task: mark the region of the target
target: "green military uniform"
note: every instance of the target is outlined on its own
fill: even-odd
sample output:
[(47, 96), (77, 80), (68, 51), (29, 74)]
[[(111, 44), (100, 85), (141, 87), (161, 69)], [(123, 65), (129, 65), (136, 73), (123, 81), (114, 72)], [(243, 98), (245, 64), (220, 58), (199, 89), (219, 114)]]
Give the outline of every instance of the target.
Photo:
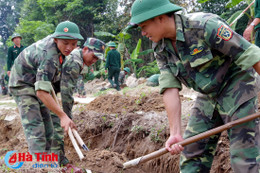
[(20, 53), (21, 52), (24, 50), (25, 46), (21, 45), (22, 46), (18, 47), (15, 45), (8, 48), (7, 66), (7, 71), (11, 71), (11, 68), (14, 62), (14, 61)]
[[(112, 87), (114, 87), (114, 83), (115, 83), (117, 91), (118, 90), (120, 90), (120, 86), (118, 81), (121, 65), (121, 60), (120, 53), (115, 49), (113, 49), (108, 52), (106, 62), (105, 69), (108, 69), (108, 79), (111, 84)], [(115, 47), (115, 44), (111, 44), (112, 46), (110, 47)], [(109, 44), (108, 46), (110, 46)], [(113, 80), (114, 77), (114, 81)]]
[[(9, 81), (9, 89), (15, 100), (18, 106), (19, 112), (20, 113), (25, 134), (28, 144), (30, 153), (47, 152), (58, 153), (60, 157), (59, 161), (60, 165), (65, 165), (69, 162), (64, 153), (63, 129), (61, 127), (59, 117), (50, 111), (36, 95), (37, 90), (42, 90), (51, 93), (54, 84), (60, 83), (62, 63), (65, 57), (61, 53), (54, 41), (54, 38), (65, 39), (84, 39), (79, 33), (78, 25), (68, 21), (60, 23), (56, 28), (55, 33), (43, 39), (38, 41), (25, 49), (21, 53), (14, 62), (11, 75)], [(57, 89), (59, 89), (58, 85)]]
[[(192, 111), (184, 136), (185, 139), (228, 122), (244, 117), (257, 111), (257, 90), (255, 84), (254, 70), (251, 67), (260, 60), (260, 49), (248, 42), (239, 35), (230, 29), (228, 25), (220, 18), (216, 15), (203, 13), (195, 13), (184, 16), (175, 14), (176, 34), (176, 42), (177, 52), (175, 52), (170, 39), (162, 39), (158, 44), (154, 43), (156, 57), (161, 74), (159, 80), (161, 93), (168, 88), (182, 88), (181, 83), (201, 93), (198, 97), (195, 105)], [(258, 172), (260, 168), (256, 160), (260, 153), (259, 118), (250, 122), (232, 128), (228, 131), (230, 142), (231, 164), (234, 172)], [(181, 172), (209, 172), (212, 162), (216, 147), (220, 134), (211, 137), (186, 146), (184, 149), (181, 161)]]

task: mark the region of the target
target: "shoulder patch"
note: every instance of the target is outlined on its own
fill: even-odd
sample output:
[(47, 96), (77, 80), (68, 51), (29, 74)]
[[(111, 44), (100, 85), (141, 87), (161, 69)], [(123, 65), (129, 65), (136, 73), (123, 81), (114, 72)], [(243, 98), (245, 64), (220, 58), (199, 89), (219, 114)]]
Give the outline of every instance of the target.
[(217, 35), (224, 40), (227, 41), (231, 39), (233, 35), (233, 31), (227, 27), (223, 25), (221, 25), (218, 29)]

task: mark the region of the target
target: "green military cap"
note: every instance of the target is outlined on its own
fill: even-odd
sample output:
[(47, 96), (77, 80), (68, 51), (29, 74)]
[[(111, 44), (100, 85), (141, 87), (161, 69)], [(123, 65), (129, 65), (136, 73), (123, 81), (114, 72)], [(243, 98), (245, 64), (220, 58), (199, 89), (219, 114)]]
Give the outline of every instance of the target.
[(95, 57), (96, 55), (99, 59), (103, 60), (103, 56), (105, 48), (105, 43), (102, 41), (96, 38), (87, 38), (86, 42), (84, 43), (84, 47), (88, 47), (90, 49), (94, 51)]
[(19, 37), (22, 39), (22, 36), (18, 33), (14, 33), (11, 38), (12, 42), (14, 38)]
[(153, 18), (157, 16), (171, 12), (182, 10), (182, 8), (181, 7), (174, 4), (168, 0), (135, 0), (131, 8), (131, 17), (129, 25), (126, 28), (128, 29), (133, 27), (137, 27), (137, 25), (145, 21)]
[(82, 34), (81, 36), (78, 26), (74, 23), (69, 21), (65, 21), (60, 23), (59, 23), (56, 28), (55, 32), (53, 33), (52, 37), (60, 39), (72, 39), (83, 40)]
[(110, 41), (108, 44), (108, 47), (116, 47), (116, 44), (114, 42)]
[(125, 67), (124, 70), (125, 71), (128, 73), (130, 73), (130, 68), (129, 67)]

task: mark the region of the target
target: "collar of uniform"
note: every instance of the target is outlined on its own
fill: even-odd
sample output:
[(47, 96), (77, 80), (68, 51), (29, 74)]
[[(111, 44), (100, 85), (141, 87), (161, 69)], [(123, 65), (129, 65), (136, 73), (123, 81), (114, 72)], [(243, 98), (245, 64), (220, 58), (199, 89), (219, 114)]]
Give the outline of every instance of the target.
[(176, 14), (175, 13), (175, 17), (174, 15), (175, 19), (176, 34), (176, 40), (184, 42), (185, 40), (183, 32), (183, 26), (182, 21), (180, 15)]

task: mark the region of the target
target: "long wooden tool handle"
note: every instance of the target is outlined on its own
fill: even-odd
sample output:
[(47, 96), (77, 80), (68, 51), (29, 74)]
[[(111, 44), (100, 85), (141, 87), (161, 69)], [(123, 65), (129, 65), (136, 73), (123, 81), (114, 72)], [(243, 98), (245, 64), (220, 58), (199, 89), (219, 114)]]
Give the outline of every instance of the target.
[[(231, 128), (234, 126), (247, 122), (260, 117), (260, 113), (258, 111), (257, 113), (250, 115), (247, 116), (243, 118), (230, 122), (226, 124), (213, 129), (202, 133), (186, 139), (176, 144), (179, 145), (185, 146), (187, 145), (200, 140), (208, 137), (219, 133), (223, 131)], [(123, 166), (124, 168), (128, 168), (133, 166), (137, 166), (138, 164), (146, 162), (160, 156), (165, 154), (169, 152), (168, 151), (166, 148), (163, 148), (156, 151), (141, 157), (134, 159), (124, 163)]]
[(71, 141), (81, 161), (84, 157), (80, 149), (79, 150), (79, 146), (78, 146), (76, 141), (72, 133), (72, 131), (70, 127), (69, 128), (68, 133)]
[(72, 131), (77, 140), (80, 145), (81, 146), (82, 146), (84, 150), (89, 151), (88, 147), (87, 147), (78, 133), (75, 129), (72, 129)]
[[(77, 153), (81, 161), (83, 159), (84, 157), (81, 151), (78, 146), (76, 141), (72, 133), (72, 131), (70, 127), (69, 128), (68, 133), (71, 141), (73, 145), (73, 146)], [(59, 106), (60, 108), (60, 105), (58, 101), (57, 97), (53, 88), (52, 89), (51, 93), (55, 101)], [(75, 130), (74, 128), (73, 130)]]
[(53, 98), (58, 105), (60, 107), (61, 107), (58, 100), (54, 90), (53, 87), (51, 93)]
[(249, 4), (247, 8), (241, 12), (241, 14), (230, 24), (230, 28), (239, 18), (241, 18), (242, 15), (255, 3), (255, 0), (253, 2)]

